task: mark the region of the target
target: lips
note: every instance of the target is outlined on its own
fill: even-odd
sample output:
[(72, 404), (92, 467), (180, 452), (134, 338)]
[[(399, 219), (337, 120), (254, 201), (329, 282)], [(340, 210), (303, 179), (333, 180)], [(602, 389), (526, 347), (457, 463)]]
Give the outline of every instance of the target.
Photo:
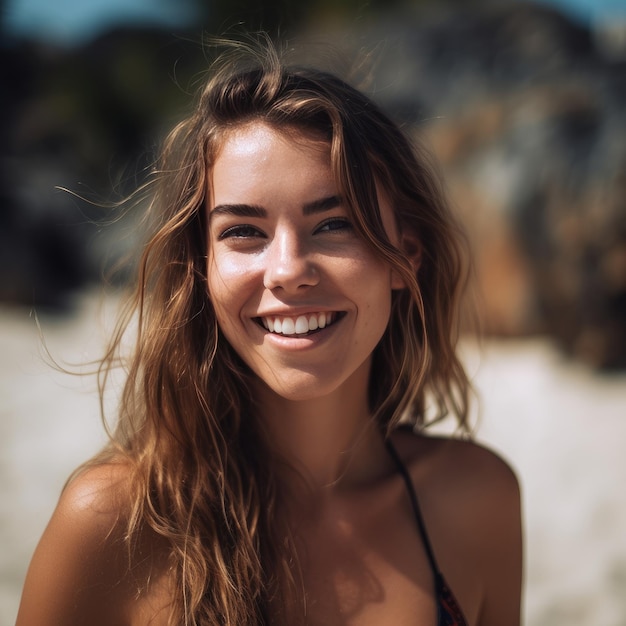
[(315, 331), (323, 329), (335, 323), (340, 317), (342, 313), (334, 312), (323, 312), (309, 313), (297, 316), (265, 316), (256, 318), (258, 323), (271, 333), (287, 336), (292, 336), (305, 335)]

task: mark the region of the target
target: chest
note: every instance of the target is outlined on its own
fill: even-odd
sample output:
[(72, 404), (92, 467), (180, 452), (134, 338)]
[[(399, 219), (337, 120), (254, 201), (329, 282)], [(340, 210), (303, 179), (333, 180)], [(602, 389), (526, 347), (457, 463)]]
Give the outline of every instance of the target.
[(307, 626), (364, 626), (386, 624), (402, 626), (436, 626), (437, 612), (434, 591), (433, 574), (411, 518), (391, 509), (382, 508), (374, 511), (355, 511), (353, 515), (338, 519), (322, 519), (308, 526), (299, 538), (298, 557), (299, 569), (294, 574), (296, 584), (300, 583), (303, 595), (299, 612)]

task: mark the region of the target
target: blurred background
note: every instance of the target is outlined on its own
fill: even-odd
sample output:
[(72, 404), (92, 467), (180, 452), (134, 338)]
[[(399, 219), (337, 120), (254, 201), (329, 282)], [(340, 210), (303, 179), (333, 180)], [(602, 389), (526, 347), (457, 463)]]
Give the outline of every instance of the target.
[(626, 0), (545, 0), (541, 2), (454, 0), (118, 0), (0, 0), (0, 613), (0, 625), (13, 624), (27, 563), (69, 472), (104, 442), (93, 379), (64, 376), (47, 365), (44, 344), (60, 363), (81, 363), (97, 357), (129, 271), (112, 271), (134, 249), (141, 234), (132, 211), (121, 220), (112, 206), (143, 182), (161, 137), (186, 111), (213, 54), (202, 36), (262, 29), (305, 48), (341, 74), (356, 66), (364, 88), (413, 134), (422, 138), (440, 160), (452, 202), (466, 225), (475, 254), (479, 317), (486, 341), (480, 346), (468, 335), (461, 347), (483, 403), (477, 437), (507, 457), (518, 472), (523, 488), (527, 544), (525, 619), (527, 626), (626, 626), (626, 199)]

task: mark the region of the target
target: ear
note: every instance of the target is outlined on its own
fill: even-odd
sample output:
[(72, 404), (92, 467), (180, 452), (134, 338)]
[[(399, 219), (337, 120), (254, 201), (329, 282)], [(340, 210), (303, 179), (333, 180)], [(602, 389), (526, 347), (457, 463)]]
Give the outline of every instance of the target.
[[(419, 270), (422, 260), (423, 247), (418, 237), (414, 234), (410, 232), (403, 232), (400, 238), (400, 247), (405, 253), (409, 259), (415, 273)], [(400, 275), (394, 270), (392, 270), (392, 289), (397, 290), (406, 288), (406, 284)]]

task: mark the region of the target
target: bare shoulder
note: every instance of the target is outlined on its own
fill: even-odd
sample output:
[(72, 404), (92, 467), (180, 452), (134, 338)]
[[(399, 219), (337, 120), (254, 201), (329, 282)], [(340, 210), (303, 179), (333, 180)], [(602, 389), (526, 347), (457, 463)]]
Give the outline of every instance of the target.
[(129, 503), (130, 473), (130, 467), (124, 462), (112, 462), (104, 464), (91, 466), (81, 470), (69, 480), (61, 495), (54, 515), (81, 526), (86, 530), (110, 529), (121, 521)]
[(416, 435), (407, 431), (402, 431), (394, 434), (394, 441), (401, 455), (407, 464), (416, 483), (425, 494), (432, 491), (447, 493), (454, 499), (456, 506), (464, 505), (473, 509), (478, 513), (483, 510), (485, 504), (494, 500), (502, 504), (508, 501), (513, 504), (518, 503), (520, 498), (519, 481), (511, 466), (496, 452), (474, 441), (451, 438)]
[(413, 479), (425, 520), (439, 564), (466, 613), (469, 623), (484, 626), (520, 623), (521, 586), (522, 580), (522, 538), (520, 492), (519, 481), (514, 471), (501, 456), (484, 446), (472, 441), (417, 435), (407, 432), (399, 432), (394, 435), (394, 442)]
[(475, 542), (481, 537), (485, 537), (485, 545), (479, 546), (485, 550), (493, 543), (494, 531), (517, 533), (520, 525), (520, 490), (518, 478), (508, 463), (499, 455), (488, 448), (473, 441), (450, 438), (415, 435), (409, 432), (399, 432), (395, 439), (399, 451), (408, 466), (426, 513), (430, 512), (438, 518), (463, 519), (462, 529)]
[(129, 509), (130, 467), (122, 462), (95, 466), (82, 470), (67, 485), (33, 556), (24, 587), (17, 625), (94, 624), (131, 624), (134, 607), (131, 599), (140, 596), (139, 568), (134, 566), (125, 538)]

